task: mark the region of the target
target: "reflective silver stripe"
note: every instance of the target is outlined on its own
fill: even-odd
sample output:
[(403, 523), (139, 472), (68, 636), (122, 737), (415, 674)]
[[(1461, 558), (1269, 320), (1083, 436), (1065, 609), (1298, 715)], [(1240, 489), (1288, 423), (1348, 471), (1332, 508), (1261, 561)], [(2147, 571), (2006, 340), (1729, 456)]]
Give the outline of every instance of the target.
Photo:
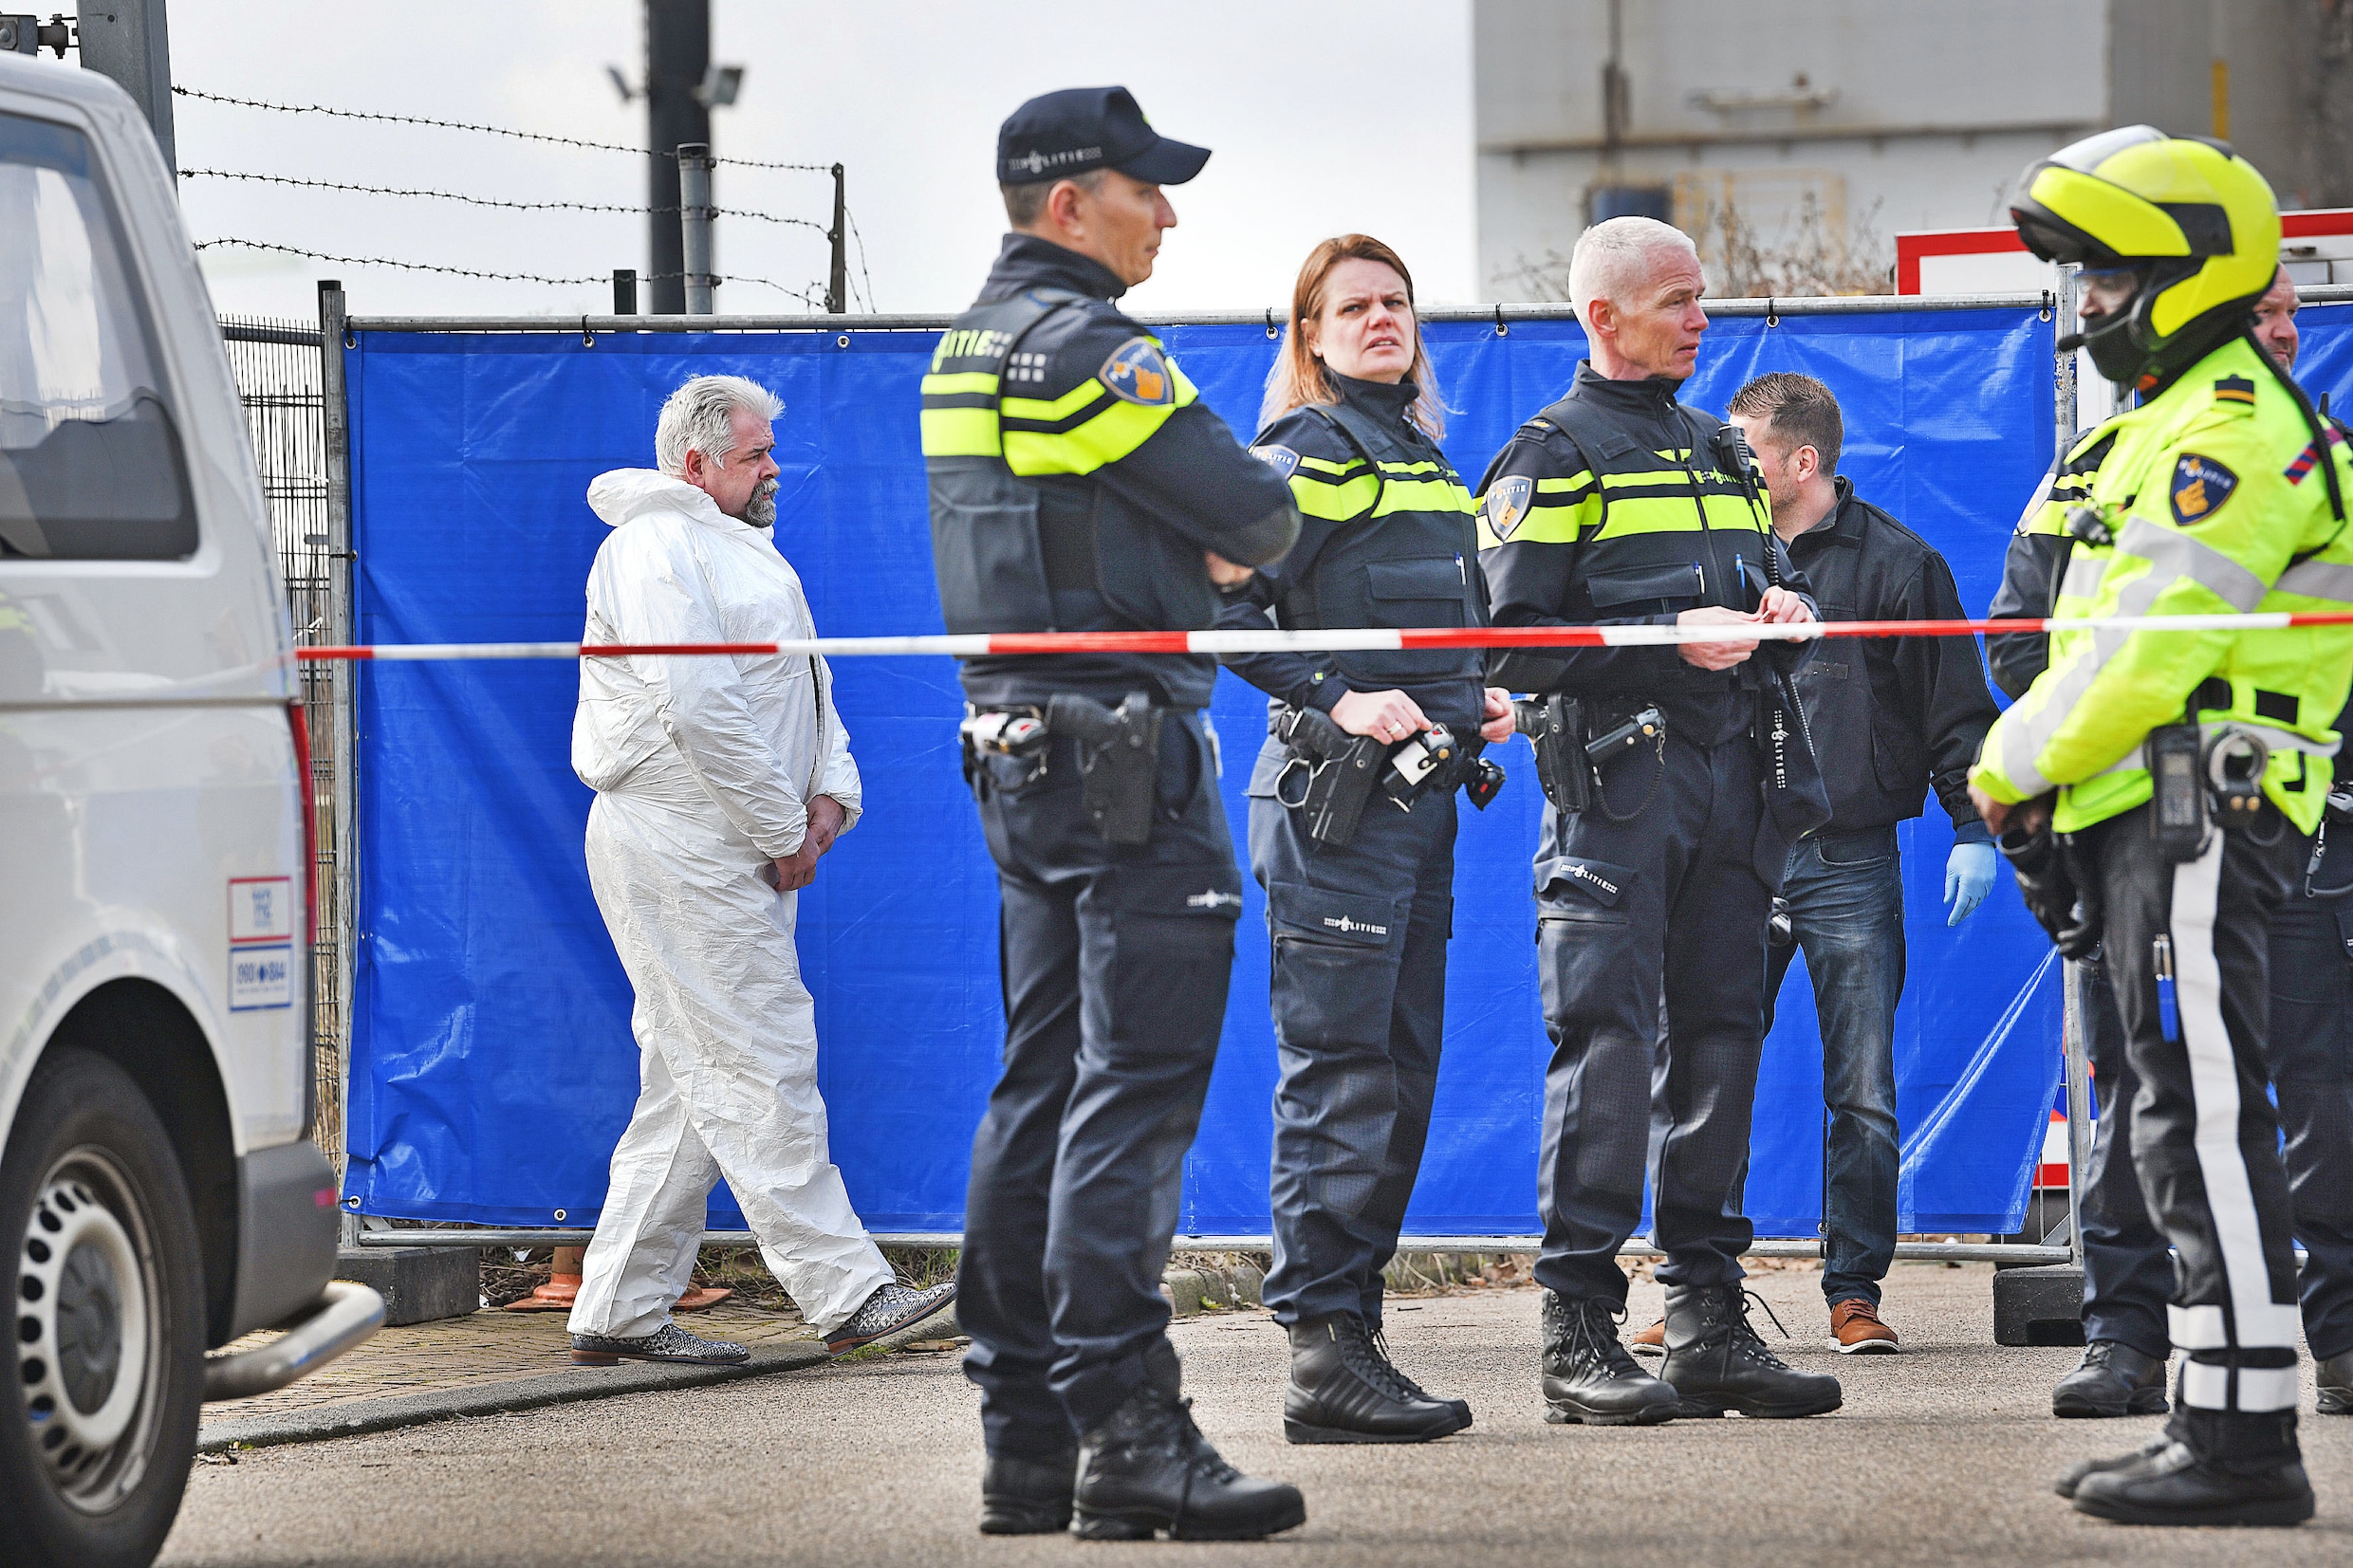
[[(2342, 743), (2322, 743), (2294, 732), (2260, 724), (2233, 719), (2225, 721), (2209, 721), (2201, 724), (2201, 739), (2210, 740), (2224, 729), (2238, 729), (2253, 733), (2272, 751), (2291, 750), (2321, 758), (2334, 758)], [(2095, 777), (2147, 768), (2145, 741)]]
[[(2168, 930), (2176, 970), (2180, 1039), (2189, 1070), (2193, 1118), (2192, 1140), (2230, 1305), (2235, 1348), (2282, 1348), (2294, 1346), (2300, 1322), (2297, 1305), (2274, 1301), (2256, 1207), (2241, 1141), (2238, 1072), (2222, 1008), (2223, 985), (2214, 940), (2222, 863), (2233, 835), (2215, 830), (2199, 858), (2174, 866)], [(2229, 1407), (2227, 1388), (2183, 1383), (2184, 1401), (2210, 1409)]]
[(2308, 561), (2286, 569), (2274, 584), (2274, 591), (2307, 597), (2353, 603), (2353, 565)]
[[(2122, 588), (2113, 614), (2121, 618), (2147, 616), (2157, 597), (2184, 576), (2207, 588), (2241, 613), (2253, 610), (2269, 590), (2260, 578), (2208, 545), (2136, 516), (2127, 521), (2118, 539), (2117, 551), (2148, 560), (2151, 570)], [(2025, 799), (2053, 787), (2036, 765), (2041, 752), (2072, 712), (2106, 664), (2122, 649), (2132, 633), (2112, 627), (2092, 633), (2092, 649), (2061, 671), (2046, 702), (2030, 715), (2013, 709), (2003, 716), (2001, 762), (2004, 775)]]
[(2104, 557), (2096, 557), (2078, 551), (2071, 555), (2069, 566), (2064, 578), (2061, 589), (2061, 595), (2088, 599), (2095, 596), (2107, 569), (2108, 560)]
[(2154, 564), (2151, 576), (2186, 577), (2209, 589), (2241, 614), (2254, 610), (2270, 589), (2258, 576), (2219, 551), (2181, 532), (2167, 528), (2135, 516), (2128, 520), (2116, 544), (2120, 552), (2144, 558)]

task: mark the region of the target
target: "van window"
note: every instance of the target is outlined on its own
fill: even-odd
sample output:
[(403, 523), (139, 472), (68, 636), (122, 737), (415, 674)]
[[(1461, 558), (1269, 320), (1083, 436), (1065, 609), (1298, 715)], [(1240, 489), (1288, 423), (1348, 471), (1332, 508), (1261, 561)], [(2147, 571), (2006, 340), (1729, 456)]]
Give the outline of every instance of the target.
[(86, 139), (77, 129), (0, 112), (0, 559), (178, 559), (194, 554), (199, 539), (187, 472), (147, 317), (132, 284), (120, 231)]

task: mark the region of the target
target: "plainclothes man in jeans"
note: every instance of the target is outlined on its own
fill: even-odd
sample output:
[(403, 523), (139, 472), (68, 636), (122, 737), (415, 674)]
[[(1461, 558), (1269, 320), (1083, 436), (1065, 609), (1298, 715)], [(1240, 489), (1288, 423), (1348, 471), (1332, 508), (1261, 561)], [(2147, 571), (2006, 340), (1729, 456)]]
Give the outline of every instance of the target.
[[(1899, 1161), (1892, 1034), (1905, 976), (1902, 880), (1896, 824), (1920, 815), (1931, 787), (1955, 826), (1944, 884), (1950, 926), (1972, 914), (1992, 885), (1995, 850), (1967, 794), (1967, 770), (1996, 713), (1973, 638), (1913, 637), (1825, 641), (1796, 677), (1829, 797), (1831, 821), (1791, 848), (1783, 892), (1794, 941), (1772, 949), (1767, 992), (1768, 1021), (1795, 950), (1804, 950), (1818, 1005), (1828, 1122), (1824, 1206), (1828, 1252), (1822, 1282), (1830, 1310), (1830, 1347), (1845, 1354), (1894, 1354), (1899, 1337), (1879, 1316), (1881, 1283), (1895, 1254)], [(1732, 398), (1728, 416), (1749, 440), (1769, 489), (1773, 528), (1814, 590), (1825, 621), (1962, 618), (1964, 614), (1950, 567), (1935, 549), (1883, 510), (1862, 500), (1836, 470), (1843, 445), (1842, 413), (1828, 386), (1806, 375), (1774, 372), (1752, 380)], [(1655, 1325), (1634, 1342), (1656, 1355), (1662, 1329)]]
[[(636, 997), (632, 1029), (640, 1048), (641, 1097), (613, 1155), (609, 1188), (569, 1324), (575, 1361), (743, 1362), (744, 1346), (700, 1339), (671, 1321), (671, 1308), (690, 1282), (714, 1179), (725, 1175), (772, 1272), (837, 1355), (915, 1322), (948, 1304), (954, 1284), (918, 1292), (900, 1285), (859, 1220), (829, 1154), (826, 1112), (817, 1087), (813, 1001), (801, 978), (795, 938), (797, 893), (861, 810), (861, 784), (822, 658), (732, 655), (583, 659), (573, 741), (574, 770), (597, 793), (585, 835), (590, 884)], [(584, 643), (765, 642), (815, 636), (800, 580), (774, 546), (773, 421), (783, 406), (767, 389), (740, 377), (698, 377), (684, 383), (663, 405), (655, 437), (661, 470), (616, 470), (594, 480), (587, 499), (613, 532), (600, 549), (588, 581)]]

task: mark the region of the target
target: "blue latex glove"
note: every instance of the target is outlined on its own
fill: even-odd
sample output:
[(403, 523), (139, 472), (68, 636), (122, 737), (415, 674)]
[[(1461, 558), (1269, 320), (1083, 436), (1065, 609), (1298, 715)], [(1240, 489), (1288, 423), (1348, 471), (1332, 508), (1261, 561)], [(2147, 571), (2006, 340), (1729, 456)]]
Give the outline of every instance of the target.
[(1943, 895), (1949, 902), (1948, 927), (1955, 926), (1967, 917), (1985, 900), (1994, 880), (1996, 849), (1990, 842), (1955, 843), (1948, 860)]

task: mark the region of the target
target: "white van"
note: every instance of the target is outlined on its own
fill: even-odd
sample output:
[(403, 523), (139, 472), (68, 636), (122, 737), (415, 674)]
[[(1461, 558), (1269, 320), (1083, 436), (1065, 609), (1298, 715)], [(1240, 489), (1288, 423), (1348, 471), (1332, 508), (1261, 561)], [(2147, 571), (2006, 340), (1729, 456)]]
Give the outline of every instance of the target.
[[(0, 54), (0, 1248), (10, 1264), (9, 1393), (0, 1393), (0, 1560), (16, 1568), (145, 1568), (172, 1526), (192, 1461), (201, 1402), (280, 1387), (373, 1333), (383, 1303), (363, 1286), (332, 1282), (339, 1218), (331, 1167), (310, 1142), (308, 765), (287, 615), (243, 414), (164, 163), (131, 99), (102, 76)], [(260, 1351), (208, 1357), (207, 1351), (269, 1325), (288, 1331)]]

